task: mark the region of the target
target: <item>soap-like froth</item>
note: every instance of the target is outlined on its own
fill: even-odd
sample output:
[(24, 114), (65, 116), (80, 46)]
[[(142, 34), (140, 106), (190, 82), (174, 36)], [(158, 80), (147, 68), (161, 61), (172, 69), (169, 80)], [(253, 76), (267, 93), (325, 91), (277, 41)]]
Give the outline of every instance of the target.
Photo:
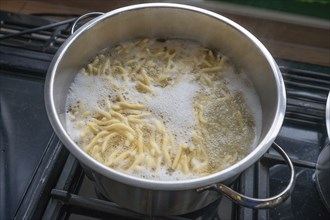
[[(170, 130), (178, 142), (187, 143), (187, 144), (191, 143), (191, 132), (196, 123), (193, 108), (194, 97), (202, 89), (198, 84), (188, 77), (185, 77), (182, 81), (172, 86), (164, 88), (152, 86), (156, 95), (146, 99), (138, 92), (134, 88), (134, 83), (125, 82), (125, 83), (112, 79), (117, 85), (125, 87), (125, 89), (121, 91), (121, 94), (129, 100), (134, 100), (141, 104), (147, 105), (150, 112), (162, 118), (166, 128)], [(71, 85), (69, 95), (67, 99), (67, 109), (77, 103), (87, 111), (94, 112), (97, 108), (101, 109), (105, 109), (104, 100), (108, 100), (116, 96), (116, 90), (112, 87), (108, 85), (110, 81), (108, 77), (94, 76), (89, 76), (79, 73), (75, 79), (74, 83)], [(77, 141), (82, 130), (68, 120), (67, 127), (70, 132), (73, 139)], [(78, 119), (82, 121), (88, 122), (91, 118), (87, 117)]]
[(154, 91), (158, 95), (148, 100), (147, 99), (145, 104), (150, 108), (151, 112), (162, 117), (164, 121), (166, 128), (170, 130), (172, 134), (176, 134), (175, 139), (179, 142), (190, 144), (192, 140), (190, 140), (192, 131), (196, 123), (195, 118), (193, 106), (194, 98), (200, 90), (200, 86), (195, 82), (190, 81), (187, 79), (182, 81), (175, 85), (164, 88), (154, 87)]
[(86, 110), (95, 111), (96, 108), (103, 108), (105, 107), (102, 100), (108, 100), (112, 98), (115, 94), (115, 89), (111, 86), (109, 86), (109, 81), (107, 78), (96, 76), (87, 76), (84, 74), (82, 69), (76, 76), (73, 83), (71, 84), (68, 97), (67, 96), (66, 107), (67, 109), (71, 106), (75, 105), (78, 102), (84, 105)]

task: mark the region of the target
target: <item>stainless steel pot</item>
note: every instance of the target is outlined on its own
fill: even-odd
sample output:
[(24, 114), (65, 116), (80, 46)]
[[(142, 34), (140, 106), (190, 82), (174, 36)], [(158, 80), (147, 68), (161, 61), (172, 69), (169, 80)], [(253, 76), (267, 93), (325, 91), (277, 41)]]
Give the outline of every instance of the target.
[[(285, 113), (286, 103), (285, 87), (279, 70), (273, 58), (263, 45), (249, 32), (229, 19), (212, 12), (198, 8), (184, 5), (161, 3), (151, 3), (131, 6), (115, 10), (99, 16), (88, 22), (72, 34), (57, 52), (49, 68), (46, 80), (45, 91), (46, 108), (51, 123), (56, 133), (64, 144), (81, 163), (100, 191), (107, 197), (124, 207), (144, 214), (157, 215), (181, 214), (199, 209), (209, 204), (219, 197), (219, 191), (242, 205), (257, 208), (265, 208), (274, 206), (287, 198), (294, 184), (294, 171), (291, 161), (277, 145), (273, 145), (278, 152), (284, 157), (291, 169), (291, 179), (289, 184), (283, 192), (275, 197), (264, 199), (254, 199), (238, 194), (223, 184), (228, 184), (238, 175), (258, 160), (271, 146), (281, 127)], [(98, 53), (103, 49), (113, 46), (120, 42), (140, 37), (177, 38), (196, 40), (206, 46), (220, 51), (246, 72), (253, 83), (259, 96), (262, 107), (262, 130), (259, 142), (252, 152), (239, 162), (226, 169), (208, 176), (190, 180), (174, 181), (159, 181), (137, 178), (106, 167), (88, 155), (70, 139), (65, 127), (65, 102), (69, 87), (77, 72), (84, 66)]]

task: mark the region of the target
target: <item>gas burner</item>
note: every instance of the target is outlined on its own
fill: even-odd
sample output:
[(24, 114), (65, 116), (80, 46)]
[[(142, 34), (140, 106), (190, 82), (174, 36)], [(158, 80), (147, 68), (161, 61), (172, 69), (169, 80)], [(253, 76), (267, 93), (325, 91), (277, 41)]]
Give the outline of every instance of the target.
[[(0, 219), (24, 218), (37, 219), (61, 219), (98, 219), (102, 218), (129, 219), (150, 218), (122, 208), (116, 204), (97, 195), (93, 183), (87, 177), (78, 161), (68, 152), (53, 132), (48, 120), (44, 106), (43, 89), (47, 68), (55, 53), (68, 36), (71, 24), (75, 18), (58, 22), (44, 17), (1, 12), (0, 47), (0, 111), (1, 115), (0, 128), (1, 160), (0, 185), (2, 193), (0, 199)], [(152, 219), (241, 219), (247, 220), (258, 219), (330, 219), (330, 214), (326, 209), (317, 191), (314, 175), (319, 154), (328, 141), (325, 126), (325, 104), (330, 85), (330, 71), (328, 67), (313, 65), (286, 60), (276, 59), (284, 78), (287, 91), (287, 110), (283, 126), (276, 141), (291, 157), (297, 173), (296, 185), (291, 197), (278, 207), (268, 210), (253, 210), (237, 206), (224, 197), (202, 210), (182, 216), (153, 217)], [(266, 197), (276, 194), (286, 186), (289, 174), (288, 170), (282, 159), (271, 149), (261, 160), (242, 173), (232, 187), (243, 194), (256, 197)]]

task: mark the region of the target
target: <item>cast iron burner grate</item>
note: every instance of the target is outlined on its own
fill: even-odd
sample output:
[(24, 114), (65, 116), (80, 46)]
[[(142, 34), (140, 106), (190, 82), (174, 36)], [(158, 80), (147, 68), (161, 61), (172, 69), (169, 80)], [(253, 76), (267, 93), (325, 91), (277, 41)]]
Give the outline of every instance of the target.
[[(49, 64), (59, 47), (69, 35), (70, 27), (75, 18), (70, 19), (59, 22), (44, 17), (0, 12), (1, 19), (0, 38), (0, 91), (1, 98), (0, 107), (1, 119), (6, 119), (0, 121), (1, 167), (1, 192), (6, 192), (0, 196), (0, 219), (14, 218), (19, 219), (27, 218), (32, 219), (110, 219), (242, 219), (280, 219), (284, 217), (288, 219), (330, 219), (330, 214), (325, 209), (318, 195), (313, 178), (317, 156), (328, 141), (325, 130), (325, 104), (330, 85), (330, 72), (328, 67), (318, 66), (277, 59), (279, 65), (285, 81), (288, 99), (285, 120), (281, 131), (276, 140), (286, 151), (292, 159), (297, 173), (296, 187), (291, 196), (285, 203), (274, 209), (268, 210), (255, 210), (239, 207), (225, 198), (220, 199), (205, 209), (191, 214), (180, 216), (168, 216), (154, 217), (144, 216), (127, 210), (110, 201), (104, 200), (95, 193), (93, 184), (86, 176), (77, 160), (70, 154), (53, 133), (46, 117), (38, 126), (43, 126), (42, 129), (49, 130), (49, 136), (47, 144), (34, 143), (30, 145), (12, 144), (7, 128), (15, 122), (20, 123), (22, 119), (34, 121), (31, 115), (37, 114), (45, 115), (44, 107), (36, 109), (34, 105), (26, 111), (18, 111), (14, 118), (7, 119), (5, 108), (16, 107), (24, 98), (20, 92), (24, 87), (24, 83), (37, 82), (38, 88), (42, 86)], [(287, 185), (288, 178), (288, 169), (281, 158), (271, 150), (260, 161), (242, 173), (232, 187), (240, 192), (249, 196), (264, 197), (275, 194)], [(25, 187), (21, 189), (5, 188), (10, 184), (8, 177), (22, 175), (16, 170), (12, 171), (8, 166), (17, 160), (28, 157), (26, 149), (36, 155), (40, 155), (31, 171), (31, 176), (21, 183)], [(43, 93), (35, 89), (32, 83), (29, 96), (37, 100), (36, 103), (43, 103)], [(15, 190), (18, 196), (15, 200), (6, 195), (11, 195), (11, 190)], [(12, 135), (15, 139), (23, 140), (28, 137)], [(16, 154), (13, 158), (9, 150), (14, 150)], [(18, 83), (23, 87), (12, 88)], [(26, 136), (30, 133), (25, 130)]]
[(11, 13), (1, 12), (1, 20), (0, 39), (2, 42), (1, 44), (6, 46), (23, 48), (25, 49), (53, 54), (57, 51), (59, 47), (67, 38), (69, 34), (71, 23), (75, 21), (75, 18), (58, 22), (48, 19), (33, 17), (33, 22), (31, 22), (31, 16), (27, 15)]
[(281, 71), (284, 78), (287, 89), (286, 89), (288, 101), (286, 115), (285, 119), (289, 121), (294, 124), (299, 124), (303, 126), (309, 126), (313, 127), (317, 129), (320, 125), (325, 126), (324, 114), (325, 108), (324, 104), (326, 101), (328, 92), (330, 87), (329, 77), (329, 72), (321, 72), (306, 70), (284, 67), (286, 66), (280, 66)]

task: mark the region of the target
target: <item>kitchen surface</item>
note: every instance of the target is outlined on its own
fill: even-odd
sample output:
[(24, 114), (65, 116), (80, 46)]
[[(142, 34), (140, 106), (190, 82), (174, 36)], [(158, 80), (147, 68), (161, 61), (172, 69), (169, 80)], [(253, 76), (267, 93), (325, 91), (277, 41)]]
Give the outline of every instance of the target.
[[(319, 173), (321, 157), (329, 141), (326, 125), (326, 106), (330, 85), (330, 19), (256, 6), (222, 1), (165, 1), (192, 5), (213, 11), (231, 19), (245, 28), (258, 38), (272, 54), (281, 71), (286, 86), (287, 106), (284, 122), (275, 143), (281, 146), (292, 160), (296, 173), (296, 183), (290, 197), (282, 204), (274, 208), (256, 210), (236, 205), (225, 197), (220, 197), (210, 205), (196, 212), (175, 216), (147, 216), (128, 210), (109, 200), (97, 190), (77, 159), (71, 155), (55, 134), (48, 120), (44, 102), (44, 82), (49, 65), (58, 49), (69, 36), (74, 21), (80, 16), (89, 12), (107, 12), (124, 6), (152, 1), (77, 1), (73, 0), (45, 1), (2, 1), (0, 3), (1, 26), (0, 31), (0, 148), (0, 219), (188, 219), (252, 219), (330, 219), (329, 191), (322, 189), (322, 183), (330, 180), (322, 180)], [(255, 164), (242, 173), (230, 187), (245, 195), (262, 198), (273, 196), (282, 191), (289, 182), (290, 172), (285, 162), (272, 148)], [(319, 5), (330, 10), (330, 3), (325, 1)]]

